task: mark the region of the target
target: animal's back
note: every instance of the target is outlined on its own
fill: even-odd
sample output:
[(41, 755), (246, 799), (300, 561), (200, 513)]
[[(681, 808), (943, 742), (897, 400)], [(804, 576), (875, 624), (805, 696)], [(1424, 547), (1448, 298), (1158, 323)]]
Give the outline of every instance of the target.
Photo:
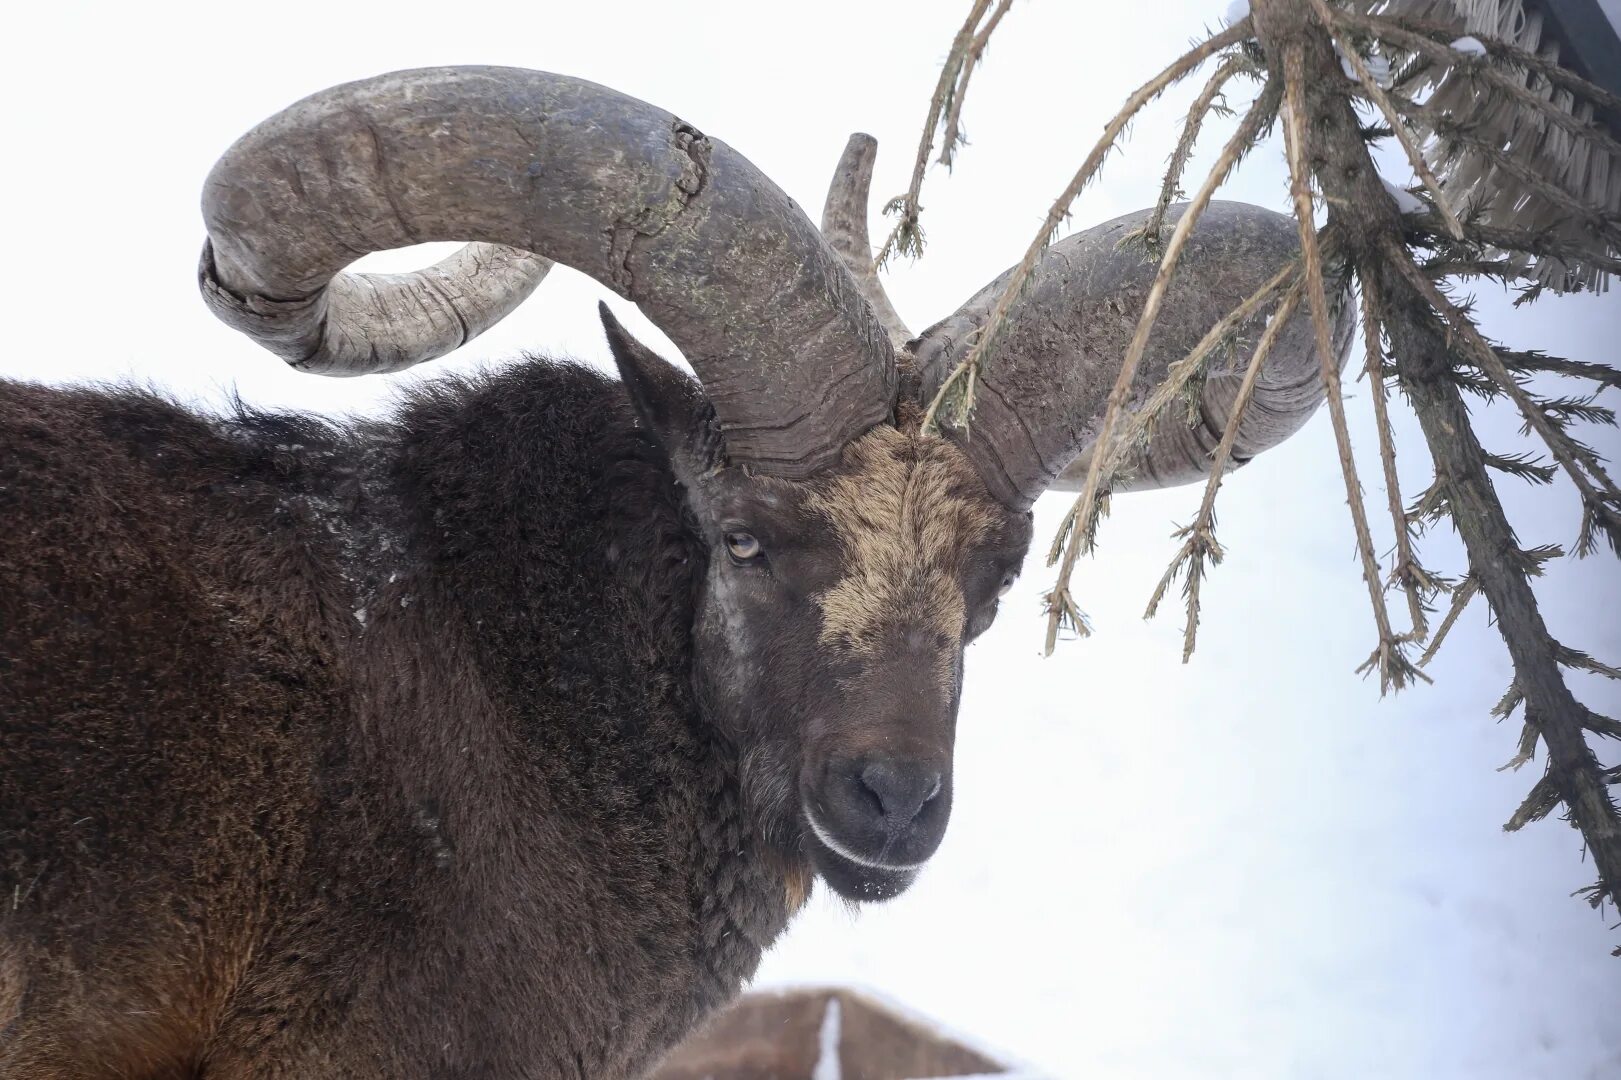
[(212, 1026), (251, 955), (288, 870), (299, 862), (323, 731), (343, 709), (334, 637), (343, 625), (321, 602), (329, 569), (279, 497), (275, 455), (233, 439), (223, 427), (148, 393), (0, 385), (0, 778), (0, 1076), (190, 1075), (200, 1034)]

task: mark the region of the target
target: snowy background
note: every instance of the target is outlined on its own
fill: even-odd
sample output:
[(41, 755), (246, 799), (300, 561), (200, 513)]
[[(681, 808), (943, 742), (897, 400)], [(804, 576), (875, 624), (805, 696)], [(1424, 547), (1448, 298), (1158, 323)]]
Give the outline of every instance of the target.
[[(1541, 770), (1497, 774), (1519, 732), (1487, 715), (1511, 677), (1505, 651), (1477, 600), (1430, 671), (1437, 682), (1386, 700), (1352, 672), (1375, 644), (1325, 415), (1225, 483), (1218, 515), (1228, 558), (1209, 578), (1199, 652), (1181, 665), (1179, 606), (1144, 624), (1141, 610), (1199, 496), (1197, 488), (1122, 497), (1076, 582), (1097, 634), (1041, 659), (1039, 597), (1051, 574), (1033, 558), (995, 628), (970, 650), (952, 829), (939, 856), (905, 898), (856, 916), (820, 897), (764, 963), (761, 983), (839, 982), (870, 986), (1055, 1077), (1596, 1078), (1621, 1076), (1621, 961), (1608, 955), (1621, 936), (1570, 893), (1594, 880), (1575, 833), (1555, 819), (1513, 836), (1499, 830)], [(881, 140), (875, 203), (902, 190), (937, 69), (965, 3), (823, 2), (348, 4), (32, 4), (7, 16), (7, 258), (0, 266), (8, 332), (0, 373), (50, 381), (144, 378), (208, 407), (235, 389), (250, 401), (336, 412), (377, 409), (394, 395), (398, 379), (326, 380), (295, 374), (209, 317), (195, 293), (199, 184), (216, 155), (252, 124), (312, 90), (391, 69), (442, 63), (512, 64), (582, 75), (660, 104), (739, 148), (815, 215), (847, 133), (865, 129)], [(969, 145), (952, 176), (935, 169), (923, 193), (928, 257), (890, 273), (889, 292), (914, 329), (942, 316), (1020, 255), (1042, 214), (1120, 100), (1222, 12), (1221, 2), (1019, 3), (998, 32), (964, 115)], [(606, 361), (588, 279), (559, 268), (520, 312), (435, 370), (462, 369), (536, 347)], [(1517, 313), (1489, 286), (1478, 297), (1486, 329), (1512, 345), (1614, 363), (1621, 329), (1621, 294), (1547, 301)], [(1611, 557), (1555, 564), (1537, 589), (1559, 638), (1613, 663), (1621, 660), (1621, 573)], [(1077, 228), (1150, 204), (1196, 77), (1135, 123), (1130, 141), (1074, 209)], [(1523, 542), (1571, 542), (1578, 508), (1573, 493), (1501, 485)], [(1365, 386), (1348, 403), (1375, 529), (1389, 542)], [(1287, 208), (1279, 155), (1260, 153), (1222, 196)], [(1398, 425), (1404, 491), (1428, 483), (1426, 454), (1409, 417)], [(1422, 543), (1431, 570), (1460, 573), (1463, 553), (1449, 532)], [(1489, 409), (1480, 421), (1491, 450), (1521, 447), (1513, 418)], [(1599, 711), (1621, 716), (1618, 686), (1580, 678), (1576, 689)], [(1037, 505), (1042, 547), (1066, 503), (1058, 494)], [(1208, 126), (1196, 178), (1231, 125)], [(433, 255), (411, 251), (374, 264), (405, 269)], [(1612, 454), (1621, 444), (1607, 431), (1588, 433)]]

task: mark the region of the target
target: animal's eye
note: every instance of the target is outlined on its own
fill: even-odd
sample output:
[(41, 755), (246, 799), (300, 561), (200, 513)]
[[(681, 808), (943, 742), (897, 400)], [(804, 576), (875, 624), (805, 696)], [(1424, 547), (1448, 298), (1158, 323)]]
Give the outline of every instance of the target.
[(1017, 573), (1013, 571), (1009, 571), (1003, 576), (997, 592), (998, 597), (1005, 596), (1011, 589), (1017, 578)]
[(725, 534), (724, 541), (730, 555), (734, 560), (740, 563), (750, 561), (759, 557), (762, 553), (761, 544), (753, 534), (739, 531)]

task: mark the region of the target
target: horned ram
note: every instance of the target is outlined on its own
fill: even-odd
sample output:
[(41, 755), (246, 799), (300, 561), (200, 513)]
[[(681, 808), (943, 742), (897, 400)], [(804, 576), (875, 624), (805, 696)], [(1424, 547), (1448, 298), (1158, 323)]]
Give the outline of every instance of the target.
[[(341, 375), (395, 371), (454, 349), (521, 302), (556, 258), (638, 304), (690, 360), (697, 382), (641, 346), (603, 309), (619, 381), (572, 362), (531, 357), (484, 376), (421, 381), (388, 418), (345, 422), (251, 409), (204, 416), (140, 388), (0, 386), (0, 1078), (634, 1077), (738, 991), (817, 882), (855, 903), (904, 891), (945, 834), (965, 645), (988, 627), (1031, 542), (1030, 505), (1045, 488), (1074, 483), (1154, 267), (1126, 237), (1141, 213), (1074, 235), (1049, 251), (980, 384), (970, 430), (921, 431), (922, 411), (998, 298), (1000, 279), (917, 337), (901, 326), (873, 274), (865, 220), (873, 141), (854, 137), (829, 195), (824, 234), (738, 152), (661, 110), (593, 84), (535, 71), (470, 67), (400, 72), (320, 92), (259, 125), (228, 151), (206, 181), (201, 287), (212, 310), (301, 370)], [(1196, 232), (1138, 383), (1146, 391), (1209, 325), (1295, 256), (1293, 221), (1257, 208), (1217, 203)], [(1322, 396), (1304, 322), (1286, 329), (1239, 433), (1240, 463), (1298, 429)], [(1190, 423), (1162, 424), (1117, 488), (1185, 483), (1205, 472), (1239, 380), (1213, 370)], [(395, 277), (343, 273), (363, 253), (448, 238), (475, 242), (435, 268)]]

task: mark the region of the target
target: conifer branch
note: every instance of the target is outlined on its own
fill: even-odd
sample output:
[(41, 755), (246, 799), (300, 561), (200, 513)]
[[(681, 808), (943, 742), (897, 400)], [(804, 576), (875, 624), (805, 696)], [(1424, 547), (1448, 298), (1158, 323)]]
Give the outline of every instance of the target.
[(1391, 582), (1400, 582), (1407, 600), (1411, 627), (1405, 640), (1422, 641), (1428, 632), (1427, 610), (1423, 590), (1434, 591), (1433, 583), (1418, 564), (1413, 552), (1411, 531), (1402, 503), (1399, 479), (1396, 471), (1394, 437), (1389, 418), (1383, 347), (1376, 303), (1371, 292), (1378, 287), (1370, 278), (1362, 281), (1362, 319), (1364, 332), (1365, 370), (1368, 376), (1389, 508), (1395, 536), (1395, 564), (1391, 573)]
[(923, 253), (923, 236), (920, 224), (920, 193), (941, 115), (952, 95), (976, 31), (990, 4), (990, 0), (973, 0), (969, 15), (954, 38), (932, 97), (915, 159), (910, 183), (906, 193), (889, 201), (884, 208), (885, 215), (896, 215), (898, 219), (875, 260), (878, 268), (882, 269), (892, 254), (899, 252), (915, 258)]
[[(1250, 22), (1246, 18), (1190, 49), (1133, 93), (1105, 127), (1104, 133), (1048, 212), (1039, 231), (1008, 278), (999, 297), (964, 359), (946, 376), (926, 409), (922, 427), (926, 433), (938, 430), (940, 405), (955, 391), (958, 399), (952, 420), (957, 426), (965, 425), (972, 406), (974, 386), (980, 366), (998, 339), (1010, 312), (1018, 302), (1039, 259), (1068, 215), (1070, 205), (1095, 175), (1129, 122), (1141, 109), (1216, 53), (1250, 36)], [(961, 391), (955, 387), (959, 380), (966, 382)]]
[(1152, 595), (1144, 614), (1145, 619), (1152, 618), (1171, 583), (1183, 572), (1186, 576), (1184, 590), (1187, 606), (1187, 619), (1184, 632), (1183, 663), (1188, 662), (1195, 648), (1200, 612), (1199, 590), (1204, 574), (1204, 560), (1219, 564), (1225, 552), (1214, 535), (1215, 520), (1214, 509), (1216, 497), (1226, 472), (1242, 421), (1252, 399), (1259, 375), (1273, 347), (1298, 306), (1305, 280), (1297, 278), (1278, 306), (1262, 335), (1247, 366), (1220, 441), (1213, 455), (1210, 473), (1199, 509), (1192, 523), (1173, 534), (1184, 541)]
[[(1093, 456), (1081, 494), (1077, 500), (1076, 529), (1086, 531), (1099, 492), (1103, 489), (1103, 469), (1128, 397), (1169, 283), (1192, 231), (1219, 187), (1276, 113), (1281, 90), (1275, 79), (1268, 83), (1229, 141), (1193, 200), (1184, 210), (1168, 242), (1108, 400), (1095, 442), (1100, 451)], [(1060, 584), (1066, 592), (1079, 549), (1072, 542), (1064, 552), (1059, 577)], [(1060, 622), (1067, 614), (1055, 605), (1049, 609), (1046, 650), (1050, 654), (1055, 645)]]
[(1449, 205), (1440, 184), (1396, 109), (1367, 66), (1358, 49), (1342, 34), (1335, 21), (1334, 14), (1323, 0), (1309, 0), (1343, 57), (1350, 63), (1360, 81), (1360, 88), (1376, 105), (1406, 154), (1410, 165), (1426, 189), (1452, 236), (1461, 239), (1464, 235), (1461, 224)]
[(1389, 264), (1440, 314), (1459, 336), (1477, 364), (1517, 406), (1526, 422), (1536, 431), (1581, 494), (1585, 506), (1607, 508), (1608, 500), (1621, 498), (1621, 494), (1601, 469), (1590, 478), (1595, 462), (1578, 463), (1580, 452), (1511, 375), (1495, 351), (1475, 327), (1473, 321), (1445, 296), (1417, 268), (1408, 249), (1393, 237), (1387, 235), (1379, 239)]
[(1297, 43), (1284, 51), (1283, 72), (1286, 109), (1284, 139), (1291, 181), (1290, 185), (1301, 243), (1309, 303), (1327, 405), (1335, 435), (1358, 550), (1378, 632), (1377, 647), (1358, 671), (1378, 670), (1382, 695), (1392, 688), (1401, 689), (1414, 679), (1430, 680), (1405, 657), (1404, 645), (1391, 628), (1353, 455), (1345, 412), (1338, 366), (1332, 343), (1331, 320), (1313, 217), (1310, 170), (1306, 157), (1305, 119), (1307, 115), (1303, 48)]
[(1248, 65), (1240, 56), (1229, 56), (1218, 67), (1189, 108), (1180, 137), (1170, 159), (1153, 212), (1133, 238), (1141, 238), (1150, 251), (1157, 250), (1161, 242), (1164, 218), (1172, 201), (1182, 194), (1180, 182), (1206, 116), (1215, 108), (1215, 103), (1227, 83)]
[(999, 0), (997, 7), (971, 40), (951, 95), (945, 122), (939, 163), (950, 169), (953, 164), (956, 149), (967, 142), (961, 132), (960, 117), (971, 76), (982, 56), (992, 34), (1011, 6), (1013, 0)]
[[(1418, 53), (1443, 66), (1465, 70), (1487, 82), (1493, 89), (1520, 98), (1513, 92), (1525, 89), (1487, 61), (1464, 54), (1451, 47), (1450, 42), (1458, 36), (1455, 29), (1384, 14), (1371, 14), (1338, 8), (1334, 19), (1339, 25), (1363, 32), (1390, 44)], [(1612, 113), (1621, 113), (1621, 99), (1552, 61), (1489, 36), (1476, 36), (1493, 60), (1535, 73), (1551, 84)], [(1551, 113), (1555, 109), (1538, 98), (1536, 108)]]

